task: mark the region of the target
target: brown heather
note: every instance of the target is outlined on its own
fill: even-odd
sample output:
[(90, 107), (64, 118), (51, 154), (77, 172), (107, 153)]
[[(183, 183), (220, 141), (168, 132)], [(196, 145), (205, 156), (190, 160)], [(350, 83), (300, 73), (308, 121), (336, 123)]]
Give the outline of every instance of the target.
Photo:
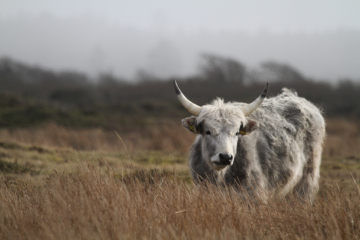
[[(127, 162), (127, 154), (123, 154), (115, 165), (113, 158), (112, 151), (126, 152), (123, 142), (112, 132), (105, 132), (99, 129), (87, 130), (71, 130), (54, 125), (36, 129), (0, 130), (0, 157), (9, 162), (20, 163), (25, 162), (29, 168), (48, 158), (62, 156), (66, 161), (50, 163), (54, 167), (41, 171), (39, 175), (23, 174), (0, 174), (0, 239), (360, 239), (360, 191), (359, 187), (360, 171), (360, 147), (359, 126), (357, 122), (339, 119), (327, 120), (328, 131), (321, 174), (320, 190), (316, 200), (312, 205), (298, 201), (293, 195), (285, 199), (273, 199), (266, 202), (239, 196), (233, 189), (221, 189), (211, 186), (196, 187), (184, 177), (185, 159), (169, 167), (163, 165), (139, 164), (148, 158), (133, 159), (136, 152), (157, 150), (165, 159), (169, 153), (187, 151), (195, 136), (184, 131), (179, 125), (174, 123), (141, 131), (119, 132), (130, 154), (134, 164)], [(69, 160), (74, 151), (79, 159), (75, 161)], [(91, 155), (83, 155), (80, 150), (89, 150)], [(109, 151), (108, 155), (99, 153)]]

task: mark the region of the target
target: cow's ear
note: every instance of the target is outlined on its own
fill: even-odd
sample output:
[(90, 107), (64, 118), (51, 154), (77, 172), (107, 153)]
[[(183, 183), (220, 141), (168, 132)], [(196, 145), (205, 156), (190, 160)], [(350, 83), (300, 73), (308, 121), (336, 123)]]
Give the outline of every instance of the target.
[(258, 122), (250, 119), (246, 119), (248, 120), (246, 125), (244, 127), (243, 123), (241, 124), (240, 129), (240, 134), (243, 135), (247, 135), (251, 133), (256, 130), (259, 126)]
[(194, 116), (190, 116), (192, 117), (189, 117), (182, 119), (182, 123), (183, 127), (184, 127), (191, 132), (196, 133), (194, 134), (198, 134), (200, 133), (200, 129), (198, 124), (197, 126), (196, 117)]

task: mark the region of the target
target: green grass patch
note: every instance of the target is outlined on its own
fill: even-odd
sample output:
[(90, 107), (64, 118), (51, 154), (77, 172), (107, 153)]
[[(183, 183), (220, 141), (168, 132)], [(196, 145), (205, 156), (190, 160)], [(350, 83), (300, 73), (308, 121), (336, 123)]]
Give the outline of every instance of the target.
[(21, 174), (30, 173), (30, 175), (37, 175), (41, 172), (40, 171), (35, 169), (31, 164), (24, 164), (26, 165), (19, 164), (16, 162), (9, 162), (2, 160), (0, 160), (0, 172), (4, 174)]

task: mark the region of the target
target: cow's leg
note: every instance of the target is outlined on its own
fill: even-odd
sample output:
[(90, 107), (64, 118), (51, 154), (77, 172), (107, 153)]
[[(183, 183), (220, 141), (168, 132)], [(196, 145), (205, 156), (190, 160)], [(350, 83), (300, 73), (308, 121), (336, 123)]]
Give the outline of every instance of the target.
[(295, 187), (295, 191), (298, 196), (305, 201), (312, 202), (314, 201), (317, 191), (318, 193), (319, 187), (320, 169), (321, 159), (322, 147), (320, 142), (319, 144), (313, 148), (309, 148), (307, 153), (308, 157), (306, 166), (304, 166), (303, 175), (300, 181)]

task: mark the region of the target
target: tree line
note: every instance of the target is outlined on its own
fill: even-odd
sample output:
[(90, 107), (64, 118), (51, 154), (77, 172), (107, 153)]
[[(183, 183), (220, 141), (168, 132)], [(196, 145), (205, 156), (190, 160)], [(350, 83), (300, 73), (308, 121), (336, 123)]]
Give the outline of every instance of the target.
[[(100, 74), (95, 80), (82, 73), (67, 71), (58, 72), (34, 66), (30, 66), (7, 58), (1, 58), (0, 63), (0, 126), (8, 126), (2, 123), (7, 119), (2, 115), (7, 110), (11, 111), (25, 104), (46, 106), (46, 109), (56, 108), (64, 112), (75, 111), (87, 116), (92, 113), (113, 112), (117, 114), (126, 115), (179, 117), (185, 114), (175, 96), (173, 84), (173, 79), (160, 79), (150, 73), (142, 72), (141, 77), (136, 83), (128, 81), (109, 74)], [(322, 108), (326, 116), (360, 117), (360, 83), (350, 79), (343, 79), (334, 84), (323, 81), (316, 81), (307, 77), (291, 66), (274, 62), (265, 62), (256, 70), (249, 70), (240, 62), (230, 58), (209, 54), (203, 54), (199, 66), (199, 73), (193, 76), (177, 78), (180, 87), (188, 98), (200, 105), (207, 103), (216, 97), (221, 97), (228, 101), (235, 101), (250, 102), (258, 96), (264, 87), (266, 80), (270, 82), (269, 96), (278, 95), (283, 87), (296, 90), (299, 95), (309, 100)], [(35, 110), (19, 111), (25, 116), (30, 116)], [(80, 117), (75, 114), (73, 118)], [(36, 119), (36, 115), (31, 117)]]

